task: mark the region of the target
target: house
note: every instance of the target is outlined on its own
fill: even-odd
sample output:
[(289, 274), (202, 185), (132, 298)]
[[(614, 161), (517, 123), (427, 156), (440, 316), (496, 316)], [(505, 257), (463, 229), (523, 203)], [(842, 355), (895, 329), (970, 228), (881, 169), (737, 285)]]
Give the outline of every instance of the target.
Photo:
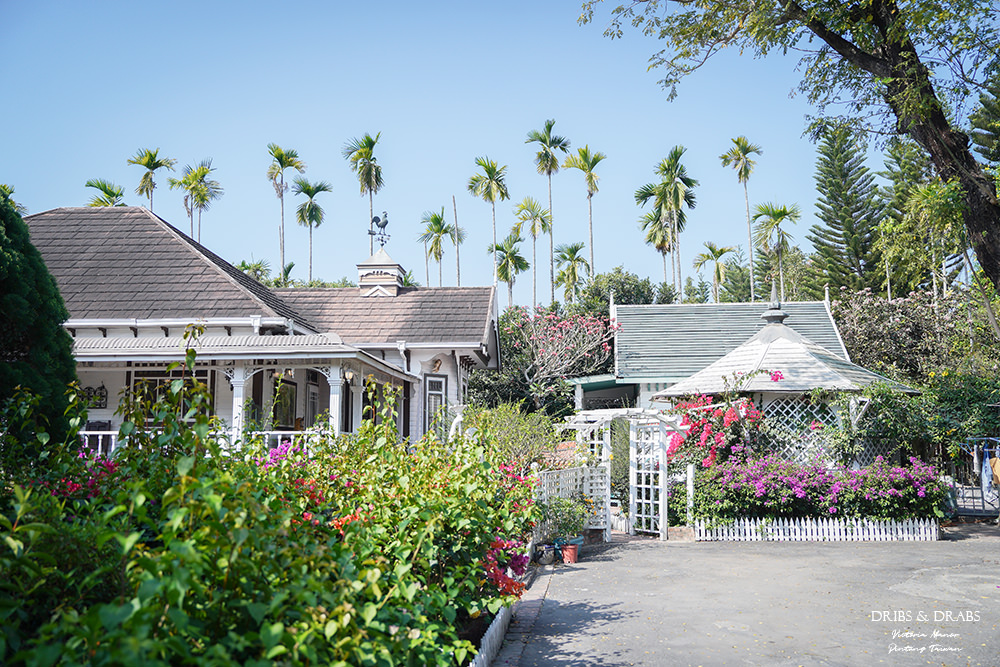
[[(757, 303), (612, 305), (611, 318), (619, 326), (615, 336), (614, 373), (569, 380), (575, 386), (577, 410), (619, 407), (659, 408), (651, 400), (654, 394), (691, 376), (734, 350), (764, 326), (761, 314), (766, 305)], [(788, 326), (845, 361), (849, 359), (827, 302), (787, 302), (781, 306), (790, 318)]]
[[(196, 376), (205, 381), (214, 397), (214, 412), (236, 440), (248, 429), (280, 433), (301, 432), (322, 419), (336, 433), (354, 432), (368, 403), (365, 379), (393, 385), (401, 391), (398, 425), (401, 437), (420, 438), (442, 408), (463, 404), (468, 373), (475, 368), (498, 369), (497, 298), (493, 287), (438, 288), (402, 286), (405, 271), (382, 250), (358, 265), (358, 288), (270, 290), (143, 207), (58, 208), (26, 217), (32, 239), (57, 282), (71, 317), (64, 325), (72, 336), (79, 380), (94, 402), (87, 430), (114, 433), (121, 420), (115, 416), (119, 393), (143, 381), (161, 383), (179, 374), (166, 366), (183, 359), (187, 344), (197, 349)], [(190, 324), (198, 324), (203, 332), (191, 341), (184, 338)]]

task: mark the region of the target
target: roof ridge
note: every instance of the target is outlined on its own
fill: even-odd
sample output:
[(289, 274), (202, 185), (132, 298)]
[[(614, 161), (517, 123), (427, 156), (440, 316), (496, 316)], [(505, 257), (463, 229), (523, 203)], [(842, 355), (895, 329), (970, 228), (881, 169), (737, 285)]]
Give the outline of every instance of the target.
[[(233, 265), (175, 227), (158, 215), (142, 206), (134, 207), (142, 211), (155, 223), (164, 227), (166, 231), (183, 243), (187, 250), (218, 272), (228, 281), (260, 305), (266, 312), (270, 312), (273, 316), (293, 319), (295, 323), (315, 330), (315, 327), (270, 289), (238, 269)], [(267, 303), (271, 299), (275, 300), (287, 312), (283, 313), (272, 303)], [(257, 291), (263, 291), (270, 299), (263, 298)]]

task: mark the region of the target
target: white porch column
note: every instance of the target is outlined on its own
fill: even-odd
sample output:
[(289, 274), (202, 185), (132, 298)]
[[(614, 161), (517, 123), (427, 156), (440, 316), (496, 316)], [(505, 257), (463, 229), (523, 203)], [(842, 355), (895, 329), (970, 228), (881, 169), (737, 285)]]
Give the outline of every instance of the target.
[(340, 434), (342, 429), (341, 416), (341, 367), (339, 366), (331, 366), (315, 367), (315, 370), (324, 376), (328, 382), (329, 390), (329, 422), (330, 428), (334, 435)]
[(245, 421), (245, 383), (253, 374), (256, 369), (248, 367), (241, 362), (237, 362), (232, 366), (222, 369), (232, 386), (233, 394), (232, 425), (230, 435), (230, 444), (233, 445), (242, 438)]

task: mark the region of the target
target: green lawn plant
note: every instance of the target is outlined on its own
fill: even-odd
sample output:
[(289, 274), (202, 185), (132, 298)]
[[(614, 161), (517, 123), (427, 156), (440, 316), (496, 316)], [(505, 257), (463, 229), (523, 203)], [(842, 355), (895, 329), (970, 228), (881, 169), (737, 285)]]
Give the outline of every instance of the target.
[[(193, 351), (180, 367), (189, 377), (172, 381), (159, 395), (127, 401), (121, 435), (127, 443), (111, 466), (75, 452), (35, 480), (10, 480), (13, 491), (0, 510), (0, 663), (34, 665), (70, 664), (217, 665), (453, 665), (466, 663), (476, 652), (465, 629), (516, 599), (524, 586), (511, 575), (525, 570), (524, 543), (538, 517), (530, 481), (488, 463), (481, 439), (467, 438), (445, 444), (430, 438), (411, 444), (399, 442), (391, 408), (384, 408), (380, 423), (365, 422), (355, 435), (326, 440), (306, 454), (287, 442), (273, 448), (249, 444), (239, 453), (224, 451), (213, 437), (207, 388), (189, 378), (196, 362)], [(153, 422), (155, 432), (138, 427)]]

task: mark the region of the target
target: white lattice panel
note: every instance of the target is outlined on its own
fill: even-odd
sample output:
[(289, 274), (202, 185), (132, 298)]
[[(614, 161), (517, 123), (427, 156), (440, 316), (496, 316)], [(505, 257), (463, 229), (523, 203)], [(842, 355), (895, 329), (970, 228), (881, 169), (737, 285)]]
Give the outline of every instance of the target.
[(805, 462), (817, 459), (828, 459), (827, 444), (823, 435), (823, 427), (839, 425), (839, 418), (834, 410), (826, 403), (813, 403), (806, 398), (800, 397), (774, 399), (765, 404), (762, 409), (763, 414), (778, 440), (775, 444), (777, 454), (786, 459), (801, 462)]
[(633, 531), (637, 533), (661, 534), (661, 501), (663, 470), (662, 460), (665, 449), (665, 434), (660, 424), (638, 424), (632, 423), (630, 437), (630, 513)]

